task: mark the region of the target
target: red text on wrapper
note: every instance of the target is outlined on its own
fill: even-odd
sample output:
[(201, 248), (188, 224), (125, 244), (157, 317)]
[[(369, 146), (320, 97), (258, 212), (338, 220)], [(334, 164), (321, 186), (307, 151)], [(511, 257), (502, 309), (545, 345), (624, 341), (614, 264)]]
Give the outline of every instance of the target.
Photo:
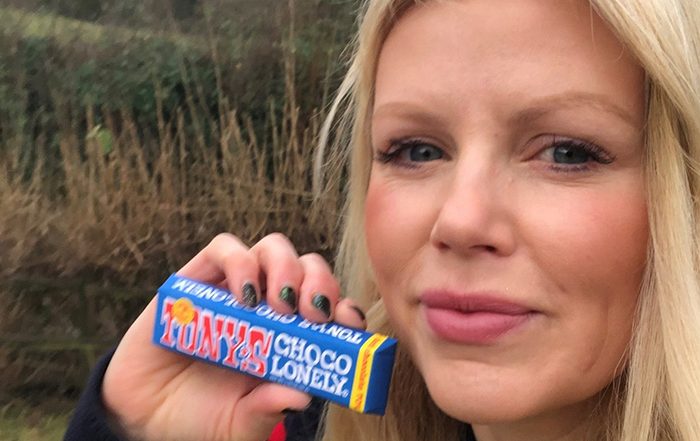
[[(185, 322), (172, 312), (177, 300), (171, 297), (164, 298), (161, 314), (161, 322), (163, 326), (163, 332), (159, 340), (162, 345), (170, 348), (174, 348), (179, 352), (195, 356), (201, 359), (224, 364), (224, 365), (262, 378), (267, 374), (273, 331), (257, 326), (252, 326), (249, 322), (225, 315), (215, 314), (210, 310), (191, 305)], [(225, 344), (225, 352), (222, 352), (222, 340)]]

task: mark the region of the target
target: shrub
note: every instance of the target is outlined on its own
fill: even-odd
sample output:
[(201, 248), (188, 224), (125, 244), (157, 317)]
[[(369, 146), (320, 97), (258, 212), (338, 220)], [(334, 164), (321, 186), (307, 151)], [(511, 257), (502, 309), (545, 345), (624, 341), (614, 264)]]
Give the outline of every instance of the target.
[(275, 230), (288, 233), (301, 252), (318, 251), (330, 258), (335, 247), (342, 187), (328, 188), (319, 204), (312, 204), (309, 165), (329, 93), (338, 82), (340, 69), (335, 62), (344, 31), (326, 16), (334, 5), (311, 0), (292, 15), (299, 20), (295, 23), (268, 0), (259, 3), (268, 8), (270, 21), (245, 29), (269, 29), (268, 34), (239, 35), (227, 26), (224, 14), (212, 15), (202, 10), (201, 34), (152, 32), (55, 19), (53, 32), (37, 13), (28, 17), (36, 26), (21, 25), (28, 16), (20, 14), (0, 30), (4, 38), (0, 39), (0, 248), (0, 369), (3, 380), (0, 399), (28, 394), (40, 402), (48, 394), (75, 397), (97, 355), (117, 340), (167, 274), (179, 267), (220, 231), (233, 231), (250, 243)]

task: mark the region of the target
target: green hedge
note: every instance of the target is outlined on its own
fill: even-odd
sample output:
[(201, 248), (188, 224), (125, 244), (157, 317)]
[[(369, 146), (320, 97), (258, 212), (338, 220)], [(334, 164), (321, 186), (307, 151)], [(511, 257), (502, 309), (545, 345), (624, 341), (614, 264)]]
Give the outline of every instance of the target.
[[(159, 98), (166, 120), (179, 109), (187, 109), (189, 118), (199, 118), (202, 125), (217, 120), (221, 102), (252, 118), (258, 136), (267, 132), (263, 126), (272, 102), (274, 111), (281, 112), (285, 86), (285, 64), (293, 53), (297, 102), (302, 111), (309, 114), (322, 104), (324, 91), (337, 85), (341, 69), (337, 64), (339, 54), (353, 24), (350, 13), (355, 2), (345, 0), (325, 3), (317, 9), (313, 8), (320, 2), (309, 0), (301, 3), (294, 15), (297, 21), (294, 39), (290, 42), (288, 12), (261, 2), (259, 22), (243, 22), (227, 19), (225, 15), (209, 17), (209, 35), (154, 32), (114, 26), (103, 26), (45, 14), (28, 14), (9, 9), (0, 9), (0, 18), (7, 23), (0, 32), (0, 144), (21, 135), (26, 147), (30, 147), (39, 133), (52, 135), (66, 125), (84, 125), (84, 113), (87, 108), (95, 109), (99, 123), (104, 116), (127, 112), (145, 136), (157, 132), (157, 102)], [(212, 34), (216, 41), (207, 41)], [(330, 84), (325, 84), (330, 74)]]

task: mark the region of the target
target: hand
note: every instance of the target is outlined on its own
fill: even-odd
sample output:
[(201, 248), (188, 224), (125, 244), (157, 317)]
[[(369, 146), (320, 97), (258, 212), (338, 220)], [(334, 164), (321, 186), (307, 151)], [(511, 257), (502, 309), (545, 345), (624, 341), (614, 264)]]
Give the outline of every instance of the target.
[[(193, 360), (158, 347), (150, 342), (154, 324), (156, 303), (153, 299), (131, 326), (120, 343), (105, 375), (102, 392), (105, 405), (128, 438), (136, 440), (184, 440), (259, 441), (267, 439), (275, 425), (283, 419), (284, 409), (301, 410), (308, 405), (311, 397), (301, 391)], [(183, 276), (228, 288), (244, 303), (256, 302), (264, 297), (270, 306), (279, 312), (290, 313), (297, 311), (308, 320), (319, 322), (334, 321), (355, 328), (365, 328), (364, 317), (349, 299), (341, 299), (339, 285), (326, 261), (318, 254), (307, 254), (299, 257), (290, 241), (282, 234), (272, 234), (264, 238), (250, 249), (233, 235), (223, 234), (218, 236), (177, 273)]]

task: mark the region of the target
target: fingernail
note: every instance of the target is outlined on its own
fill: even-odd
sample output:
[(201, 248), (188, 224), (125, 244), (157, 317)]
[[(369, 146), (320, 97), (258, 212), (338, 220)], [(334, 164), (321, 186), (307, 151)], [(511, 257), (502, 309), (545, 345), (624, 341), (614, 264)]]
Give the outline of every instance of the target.
[(295, 311), (297, 307), (297, 297), (295, 291), (290, 287), (286, 286), (282, 288), (279, 296), (281, 300), (290, 306), (293, 311)]
[(366, 317), (364, 312), (357, 306), (353, 305), (351, 308), (356, 311), (359, 316), (362, 320), (364, 322), (366, 322)]
[(325, 295), (321, 294), (317, 294), (313, 297), (312, 302), (313, 306), (324, 314), (328, 318), (330, 318), (331, 312), (331, 307), (329, 299)]
[(243, 303), (251, 307), (258, 305), (258, 296), (255, 287), (250, 283), (245, 283), (243, 286)]

